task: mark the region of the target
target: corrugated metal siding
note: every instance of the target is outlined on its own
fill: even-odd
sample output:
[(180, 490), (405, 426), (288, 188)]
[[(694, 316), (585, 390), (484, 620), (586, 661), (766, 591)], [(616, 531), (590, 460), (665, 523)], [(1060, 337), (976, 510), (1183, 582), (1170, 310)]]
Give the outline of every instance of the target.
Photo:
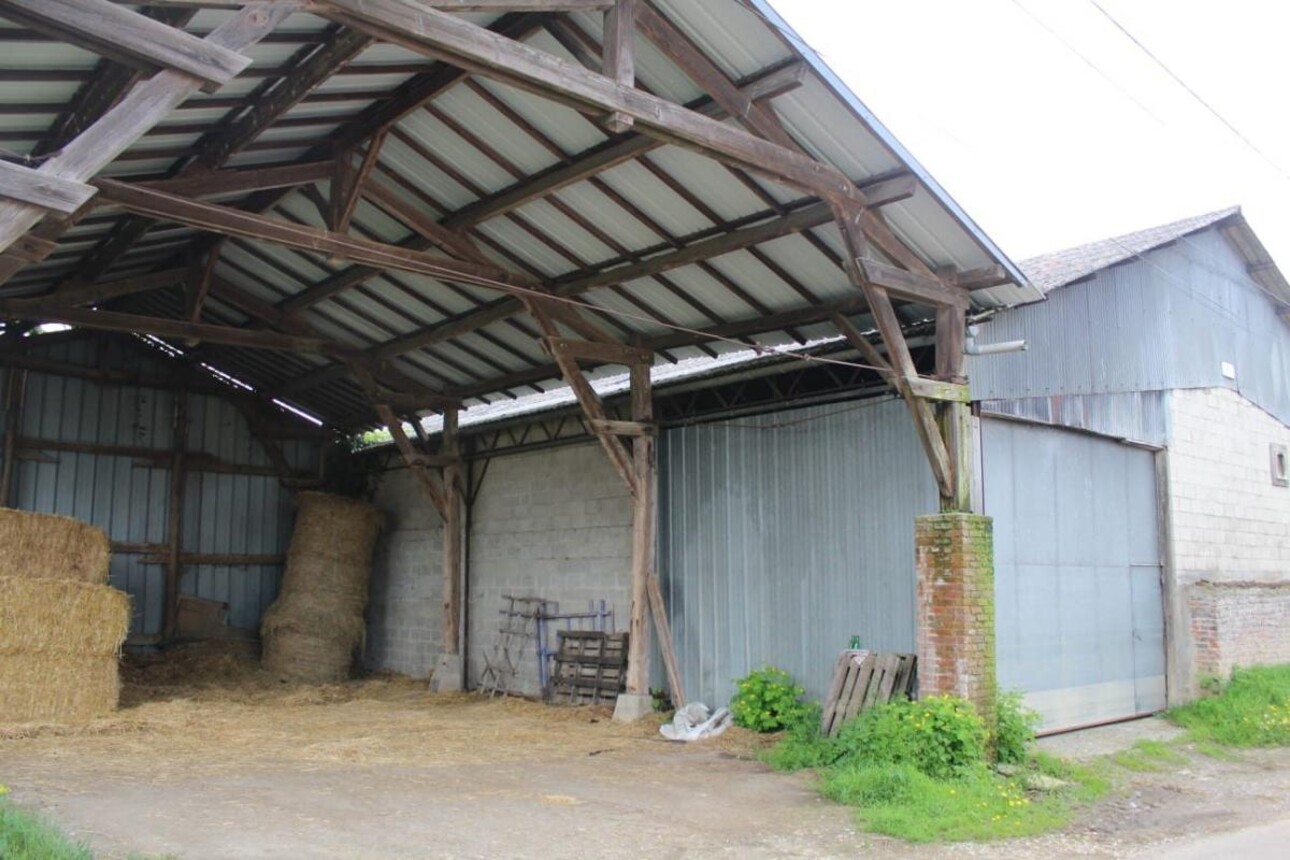
[(1168, 442), (1166, 395), (1164, 391), (1142, 391), (1138, 392), (1083, 395), (1056, 395), (1045, 397), (985, 401), (981, 405), (983, 413), (1013, 417), (1041, 423), (1074, 428), (1135, 442), (1163, 446)]
[[(75, 517), (103, 528), (114, 542), (160, 544), (166, 541), (170, 470), (137, 465), (134, 458), (50, 451), (53, 462), (17, 461), (13, 501), (16, 508)], [(174, 393), (29, 372), (20, 435), (27, 438), (130, 446), (165, 451), (172, 449)], [(293, 518), (290, 497), (275, 477), (189, 472), (185, 495), (184, 550), (209, 554), (279, 554), (285, 551)], [(230, 603), (230, 623), (242, 627), (256, 628), (262, 612), (276, 596), (281, 569), (277, 566), (200, 566), (185, 568), (180, 592)], [(230, 402), (207, 396), (190, 396), (188, 450), (216, 456), (233, 465), (269, 466), (267, 457), (251, 437), (244, 419)], [(164, 566), (143, 564), (141, 555), (113, 553), (110, 570), (111, 583), (132, 595), (133, 612), (132, 633), (159, 634), (163, 622)], [(71, 342), (43, 351), (44, 357), (82, 365), (94, 365), (95, 354), (87, 342)], [(283, 453), (295, 469), (314, 469), (319, 451), (313, 442), (286, 442)]]
[[(1104, 270), (1089, 281), (1054, 290), (1045, 302), (1007, 311), (981, 326), (982, 343), (1026, 338), (1031, 346), (1027, 352), (969, 359), (974, 396), (982, 400), (1030, 400), (1055, 396), (1121, 394), (1182, 388), (1231, 387), (1285, 422), (1290, 424), (1290, 329), (1277, 315), (1272, 301), (1248, 275), (1242, 259), (1216, 230), (1208, 230), (1146, 254), (1144, 258)], [(1143, 398), (1141, 415), (1116, 415), (1114, 435), (1124, 428), (1152, 425), (1158, 418), (1156, 402)], [(1095, 402), (1114, 411), (1134, 405), (1129, 401), (1114, 399)], [(1236, 365), (1237, 380), (1227, 380), (1222, 374), (1223, 361)]]
[(985, 512), (994, 519), (998, 677), (1002, 689), (1024, 691), (1028, 705), (1042, 714), (1045, 729), (1063, 728), (1160, 710), (1165, 705), (1165, 655), (1155, 471), (1152, 452), (1065, 430), (988, 419), (982, 421)]
[(715, 705), (724, 705), (732, 693), (734, 680), (763, 664), (784, 667), (803, 683), (810, 697), (823, 698), (838, 651), (857, 633), (868, 647), (911, 652), (914, 647), (914, 517), (937, 510), (937, 491), (903, 403), (887, 400), (842, 406), (832, 405), (667, 431), (660, 444), (660, 567), (687, 695)]

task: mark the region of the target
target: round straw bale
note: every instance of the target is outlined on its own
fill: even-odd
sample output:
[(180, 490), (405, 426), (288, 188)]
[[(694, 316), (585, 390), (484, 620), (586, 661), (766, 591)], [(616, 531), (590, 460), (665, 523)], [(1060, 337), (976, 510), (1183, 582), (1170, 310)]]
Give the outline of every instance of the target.
[(318, 683), (336, 682), (348, 677), (356, 651), (361, 647), (365, 629), (363, 613), (367, 603), (372, 551), (384, 517), (378, 509), (361, 501), (308, 491), (299, 495), (299, 509), (287, 557), (281, 594), (262, 619), (263, 668), (291, 680)]
[(69, 581), (25, 579), (5, 576), (0, 578), (0, 655), (116, 656), (130, 628), (130, 598), (125, 593), (106, 586)]
[(283, 577), (282, 594), (289, 595), (298, 591), (349, 596), (365, 605), (366, 601), (372, 553), (376, 538), (383, 523), (383, 514), (379, 509), (365, 502), (318, 492), (301, 492), (298, 497), (298, 510)]
[(308, 683), (334, 683), (348, 678), (356, 655), (363, 641), (364, 625), (362, 616), (348, 613), (329, 613), (308, 607), (294, 607), (279, 600), (265, 615), (262, 627), (262, 665), (268, 671), (283, 678)]
[(111, 713), (117, 706), (120, 688), (118, 658), (114, 655), (89, 655), (81, 656), (39, 653), (0, 654), (0, 723), (33, 722), (37, 721), (67, 723), (87, 721)]
[(78, 581), (102, 585), (107, 583), (110, 546), (107, 536), (101, 529), (73, 518), (0, 508), (0, 576), (36, 579), (54, 579)]

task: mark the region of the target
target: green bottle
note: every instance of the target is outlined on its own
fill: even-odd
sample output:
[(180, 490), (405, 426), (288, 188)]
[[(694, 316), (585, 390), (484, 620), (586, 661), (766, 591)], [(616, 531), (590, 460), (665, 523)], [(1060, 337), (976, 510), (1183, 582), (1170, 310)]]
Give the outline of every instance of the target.
[(850, 641), (849, 650), (860, 650), (862, 647), (861, 639), (859, 635), (852, 635)]

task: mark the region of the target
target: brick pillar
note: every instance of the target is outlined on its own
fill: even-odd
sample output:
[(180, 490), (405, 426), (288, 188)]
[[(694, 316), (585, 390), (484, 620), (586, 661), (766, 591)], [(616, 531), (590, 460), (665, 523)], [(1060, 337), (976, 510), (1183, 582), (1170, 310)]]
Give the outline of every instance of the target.
[(920, 696), (955, 695), (971, 701), (993, 734), (997, 688), (996, 673), (995, 614), (992, 520), (984, 515), (947, 513), (916, 518), (917, 630), (918, 667)]

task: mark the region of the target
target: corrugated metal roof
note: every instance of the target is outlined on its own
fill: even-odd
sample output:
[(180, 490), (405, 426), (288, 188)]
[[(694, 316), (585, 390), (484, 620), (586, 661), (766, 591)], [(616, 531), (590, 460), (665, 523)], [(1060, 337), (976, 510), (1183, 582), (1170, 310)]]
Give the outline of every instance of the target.
[[(476, 215), (482, 202), (628, 139), (613, 137), (587, 116), (506, 84), (467, 75), (400, 119), (383, 145), (374, 176), (429, 217), (467, 234), (498, 265), (554, 283), (641, 262), (813, 205), (796, 192), (674, 146), (661, 144), (521, 205)], [(980, 309), (1039, 298), (1003, 254), (764, 0), (657, 0), (654, 6), (734, 82), (749, 82), (796, 62), (807, 71), (800, 85), (766, 102), (796, 142), (861, 184), (906, 171), (920, 183), (915, 197), (881, 209), (894, 232), (930, 266), (971, 270), (999, 264), (1016, 282), (972, 294)], [(837, 230), (825, 219), (811, 228), (584, 294), (591, 315), (623, 339), (737, 324), (750, 343), (800, 343), (833, 331), (815, 320), (788, 330), (759, 320), (856, 296), (838, 264), (844, 251)], [(498, 292), (401, 273), (375, 277), (321, 301), (301, 302), (300, 293), (345, 269), (346, 263), (253, 241), (225, 241), (216, 273), (260, 299), (277, 305), (294, 298), (300, 319), (342, 344), (367, 350), (462, 318), (499, 297)], [(333, 139), (353, 140), (357, 124), (422, 76), (444, 73), (445, 67), (401, 47), (370, 43), (227, 160), (232, 167), (328, 158)], [(251, 105), (347, 31), (314, 14), (292, 14), (269, 38), (246, 52), (255, 62), (216, 94), (196, 94), (103, 172), (110, 176), (159, 177), (183, 169), (192, 149)], [(558, 382), (535, 341), (535, 324), (518, 315), (382, 357), (407, 376), (475, 403), (549, 389)], [(0, 141), (18, 155), (33, 152), (99, 65), (91, 53), (0, 24)], [(482, 25), (512, 28), (528, 45), (572, 61), (599, 53), (601, 16), (582, 13), (565, 15), (462, 16)], [(49, 290), (110, 241), (126, 216), (102, 210), (63, 237), (57, 257), (23, 271), (3, 292), (28, 295)], [(313, 373), (290, 397), (341, 426), (369, 421), (361, 390), (344, 373)], [(187, 261), (196, 232), (158, 224), (106, 269), (113, 274), (163, 268)], [(637, 37), (637, 85), (669, 100), (701, 106), (708, 95), (658, 48)], [(206, 346), (202, 352), (271, 394), (285, 382), (282, 366), (309, 375), (321, 360)], [(282, 194), (266, 210), (270, 216), (320, 227), (328, 182)], [(417, 241), (415, 230), (366, 200), (353, 217), (351, 233), (389, 243)], [(119, 299), (116, 308), (176, 317), (183, 312), (178, 291)], [(697, 344), (665, 351), (666, 361), (728, 352), (739, 345), (699, 336)], [(233, 325), (258, 324), (223, 302), (210, 299), (206, 320)], [(204, 35), (235, 12), (203, 8), (186, 27)], [(907, 321), (927, 318), (927, 309), (903, 309)]]

